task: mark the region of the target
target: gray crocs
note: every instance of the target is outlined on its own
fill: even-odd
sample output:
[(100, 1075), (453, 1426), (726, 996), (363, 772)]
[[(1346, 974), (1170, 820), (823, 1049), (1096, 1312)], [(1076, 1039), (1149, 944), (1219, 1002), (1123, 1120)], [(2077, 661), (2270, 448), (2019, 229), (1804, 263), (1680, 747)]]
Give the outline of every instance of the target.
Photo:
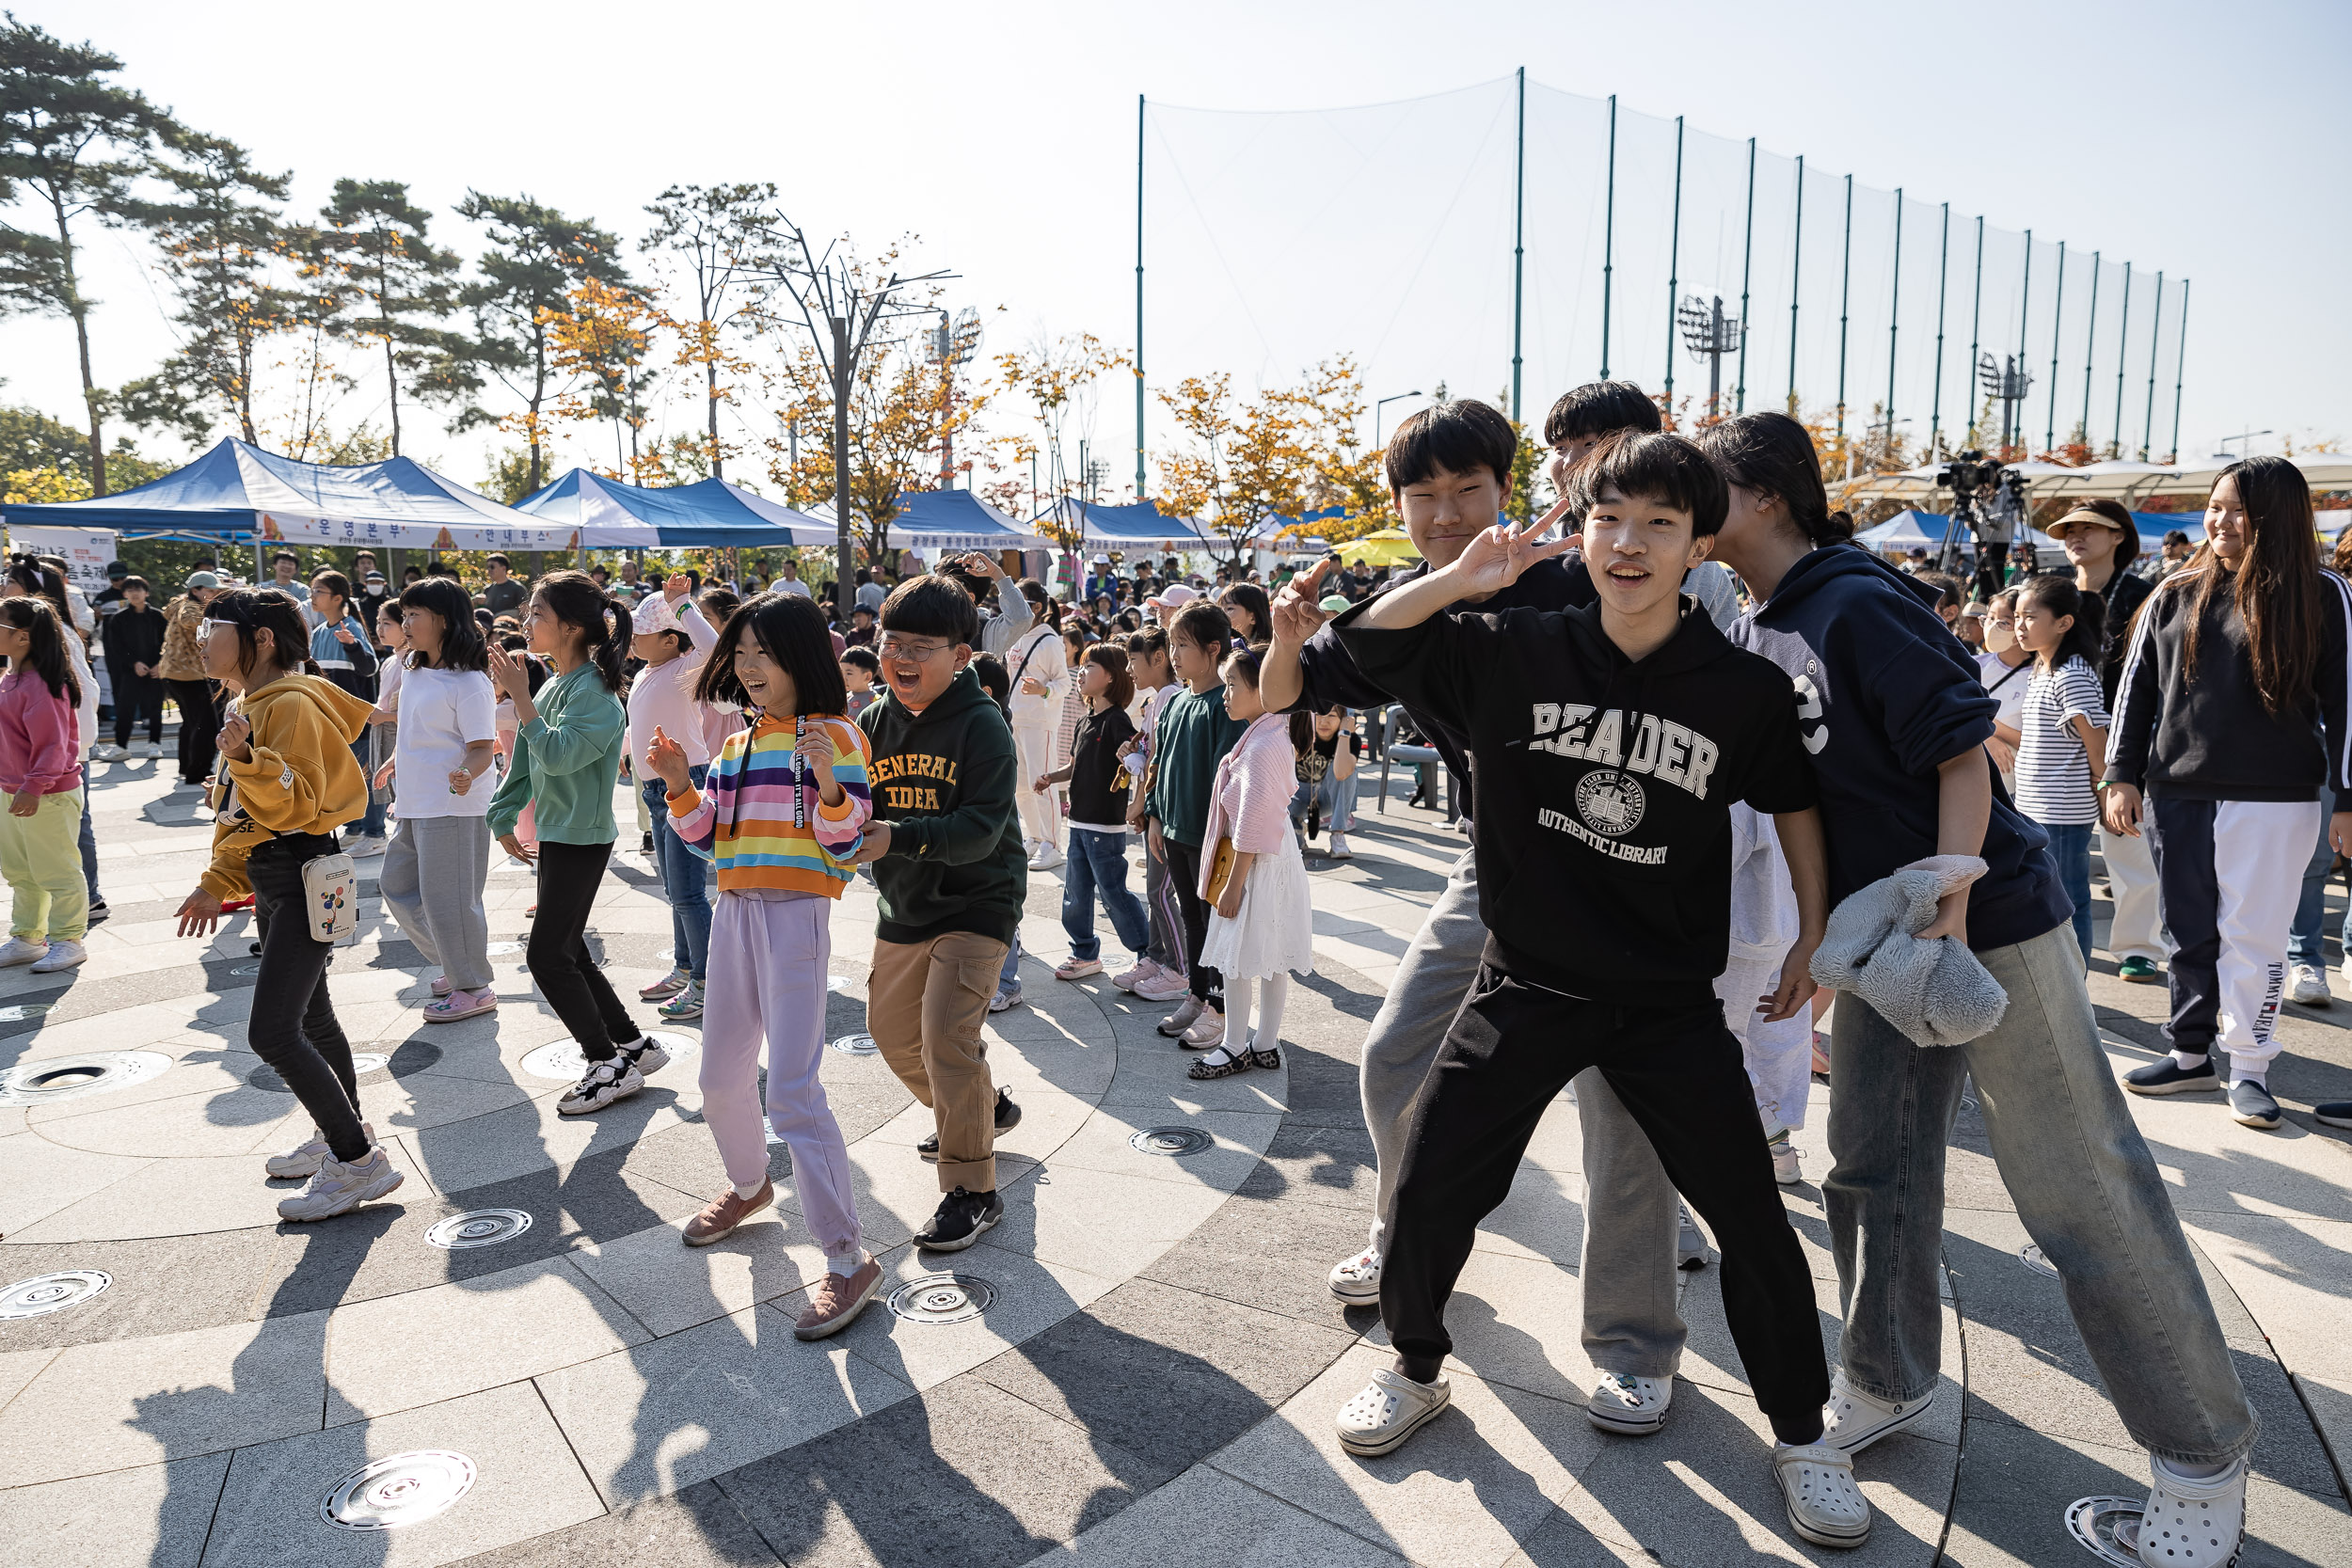
[(1822, 1442), (1804, 1446), (1775, 1445), (1772, 1459), (1775, 1475), (1785, 1497), (1788, 1523), (1800, 1537), (1815, 1544), (1836, 1548), (1859, 1547), (1868, 1538), (1872, 1518), (1870, 1507), (1853, 1479), (1851, 1456)]

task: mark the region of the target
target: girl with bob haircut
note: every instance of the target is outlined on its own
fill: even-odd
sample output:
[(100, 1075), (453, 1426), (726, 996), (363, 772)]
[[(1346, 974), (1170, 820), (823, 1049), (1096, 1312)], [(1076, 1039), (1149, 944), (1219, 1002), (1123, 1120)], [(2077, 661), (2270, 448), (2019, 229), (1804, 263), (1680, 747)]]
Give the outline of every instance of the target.
[(1121, 755), (1138, 732), (1127, 710), (1135, 695), (1126, 650), (1104, 642), (1085, 648), (1076, 689), (1088, 710), (1075, 722), (1065, 766), (1032, 782), (1040, 790), (1067, 783), (1069, 800), (1069, 866), (1062, 897), (1062, 923), (1071, 942), (1071, 956), (1054, 971), (1058, 980), (1072, 981), (1102, 973), (1101, 941), (1093, 927), (1097, 892), (1118, 935), (1132, 956), (1129, 974), (1142, 967), (1151, 938), (1150, 920), (1144, 906), (1126, 886), (1127, 819), (1133, 782)]
[(398, 826), (387, 848), (379, 883), (387, 907), (427, 964), (438, 967), (423, 1014), (428, 1022), (453, 1022), (496, 1009), (484, 895), (492, 840), (487, 816), (496, 784), (491, 772), (496, 752), (497, 696), (487, 672), (487, 649), (468, 596), (460, 585), (436, 577), (405, 589), (396, 602), (405, 652), (399, 670), (400, 705), (393, 757), (377, 774), (377, 784), (393, 783), (398, 798)]
[(2069, 578), (2052, 576), (2033, 579), (2018, 595), (2014, 625), (2019, 645), (2033, 656), (2034, 666), (2018, 725), (2020, 739), (2014, 768), (2016, 799), (2020, 811), (2050, 835), (2050, 854), (2074, 909), (2073, 926), (2088, 967), (2093, 938), (2090, 888), (2090, 835), (2100, 816), (2093, 774), (2105, 756), (2109, 721), (2096, 669), (2103, 648), (2103, 601), (2097, 594), (2085, 594)]
[(7, 816), (0, 818), (0, 872), (14, 892), (10, 939), (0, 950), (0, 967), (29, 963), (35, 973), (54, 973), (84, 963), (89, 894), (78, 855), (77, 836), (82, 817), (82, 777), (76, 712), (83, 689), (65, 649), (67, 634), (47, 599), (21, 596), (0, 600), (0, 655), (7, 658), (8, 673), (0, 678), (0, 789), (9, 796)]
[[(2169, 974), (2171, 1057), (2130, 1071), (2125, 1082), (2137, 1093), (2158, 1094), (2227, 1089), (2230, 1111), (2241, 1124), (2268, 1131), (2280, 1122), (2265, 1076), (2279, 1047), (2272, 1028), (2283, 986), (2287, 941), (2312, 845), (2324, 825), (2337, 850), (2352, 842), (2352, 776), (2347, 776), (2346, 658), (2352, 641), (2352, 585), (2319, 566), (2308, 483), (2287, 460), (2262, 455), (2224, 467), (2211, 495), (2203, 522), (2210, 548), (2158, 587), (2133, 626), (2106, 765), (2105, 823), (2112, 832), (2148, 836), (2175, 946)], [(2322, 787), (2335, 791), (2339, 809), (2323, 824)], [(2230, 1057), (2226, 1086), (2212, 1055), (2217, 1047)]]
[(1956, 1047), (1920, 1048), (1852, 992), (1836, 1006), (1826, 1206), (1845, 1320), (1822, 1441), (1851, 1454), (1918, 1421), (1932, 1405), (1942, 1355), (1935, 1261), (1944, 1212), (1946, 1139), (1964, 1078), (1973, 1075), (1994, 1160), (2025, 1225), (2068, 1284), (2068, 1307), (2128, 1433), (2152, 1453), (2153, 1483), (2140, 1528), (2182, 1539), (2178, 1568), (2219, 1568), (2236, 1553), (2255, 1420), (2163, 1181), (2112, 1078), (2087, 992), (2070, 901), (2046, 853), (2047, 834), (2014, 811), (1984, 750), (1997, 705), (1918, 585), (1849, 543), (1852, 520), (1829, 509), (1812, 437), (1793, 419), (1766, 412), (1729, 419), (1698, 436), (1729, 483), (1729, 509), (1712, 552), (1741, 577), (1756, 607), (1734, 628), (1734, 641), (1779, 663), (1797, 689), (1802, 734), (1818, 780), (1833, 906), (1900, 868), (1934, 857), (1970, 857), (1981, 869), (1947, 895), (1920, 936), (1966, 943), (2009, 996), (2007, 1011), (1993, 1031)]
[(695, 689), (697, 701), (739, 705), (751, 723), (727, 737), (698, 787), (683, 746), (657, 725), (644, 759), (645, 773), (664, 783), (669, 824), (688, 849), (715, 867), (719, 894), (710, 927), (700, 1083), (705, 1115), (730, 1183), (684, 1227), (686, 1245), (706, 1246), (725, 1237), (774, 1199), (756, 1079), (766, 1043), (766, 1125), (789, 1149), (801, 1209), (827, 1258), (827, 1271), (794, 1326), (803, 1340), (830, 1336), (851, 1323), (879, 1288), (881, 1269), (864, 1249), (845, 1141), (819, 1081), (830, 956), (830, 910), (850, 879), (872, 804), (866, 736), (844, 715), (847, 694), (822, 610), (804, 595), (771, 592), (743, 602), (719, 633)]
[[(511, 856), (538, 864), (537, 910), (527, 950), (531, 974), (583, 1053), (587, 1066), (581, 1081), (557, 1100), (560, 1115), (586, 1115), (642, 1090), (646, 1075), (668, 1064), (667, 1051), (644, 1036), (585, 946), (585, 927), (618, 832), (612, 801), (626, 744), (626, 717), (618, 694), (631, 629), (628, 610), (583, 573), (566, 570), (540, 578), (527, 607), (528, 653), (547, 658), (556, 673), (533, 696), (527, 666), (501, 648), (488, 652), (491, 679), (512, 706), (517, 725), (509, 771), (488, 805), (488, 829)], [(526, 847), (515, 835), (524, 807), (532, 811), (536, 845)]]
[(298, 1222), (324, 1220), (400, 1187), (404, 1177), (358, 1115), (351, 1045), (332, 1007), (326, 976), (333, 947), (314, 938), (303, 870), (313, 860), (338, 853), (337, 831), (363, 814), (368, 786), (350, 748), (373, 712), (372, 705), (321, 677), (307, 656), (310, 633), (297, 602), (274, 588), (223, 593), (207, 604), (199, 644), (208, 676), (236, 693), (217, 739), (223, 783), (212, 800), (215, 816), (212, 863), (177, 912), (180, 935), (211, 935), (225, 899), (251, 895), (262, 940), (248, 1025), (249, 1048), (278, 1074), (315, 1124), (314, 1137), (265, 1162), (270, 1179), (308, 1179), (306, 1188), (278, 1203), (280, 1217)]

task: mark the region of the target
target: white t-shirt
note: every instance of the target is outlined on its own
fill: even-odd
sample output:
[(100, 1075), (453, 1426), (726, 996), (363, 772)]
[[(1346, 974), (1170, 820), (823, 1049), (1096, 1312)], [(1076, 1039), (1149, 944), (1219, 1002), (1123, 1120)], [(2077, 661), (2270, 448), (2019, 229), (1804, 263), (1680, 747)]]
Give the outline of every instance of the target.
[(2020, 728), (2022, 715), (2033, 674), (2035, 661), (2030, 657), (2022, 665), (2011, 666), (2005, 663), (1999, 655), (1988, 651), (1976, 655), (1981, 683), (1999, 705), (1996, 721), (2012, 728)]
[(2016, 766), (2016, 805), (2025, 816), (2044, 826), (2096, 824), (2099, 819), (2098, 800), (2092, 782), (2092, 769), (2105, 762), (2091, 763), (2072, 721), (2079, 716), (2097, 730), (2110, 727), (2098, 674), (2077, 655), (2047, 674), (2036, 667), (2019, 726), (2022, 736)]
[(397, 811), (402, 819), (485, 816), (499, 782), (494, 768), (482, 768), (465, 796), (450, 793), (448, 775), (463, 765), (469, 745), (495, 738), (497, 704), (488, 674), (477, 672), (451, 672), (431, 668), (410, 668), (403, 673), (400, 688), (394, 788)]
[(787, 594), (795, 594), (805, 598), (813, 598), (812, 591), (805, 582), (796, 578), (779, 578), (771, 584), (770, 592)]

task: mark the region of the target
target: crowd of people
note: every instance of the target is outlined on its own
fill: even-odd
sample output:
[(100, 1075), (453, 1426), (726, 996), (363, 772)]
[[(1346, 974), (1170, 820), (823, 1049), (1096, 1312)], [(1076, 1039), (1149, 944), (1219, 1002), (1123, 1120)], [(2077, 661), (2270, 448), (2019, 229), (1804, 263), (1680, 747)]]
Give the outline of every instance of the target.
[[(2281, 998), (2311, 1001), (2325, 878), (2350, 836), (2352, 586), (2318, 560), (2309, 490), (2290, 464), (2250, 457), (2219, 478), (2196, 548), (2145, 575), (2130, 514), (2092, 501), (2048, 522), (2073, 570), (1967, 589), (1854, 549), (1804, 428), (1771, 413), (1666, 434), (1654, 398), (1617, 381), (1564, 395), (1544, 425), (1557, 505), (1510, 524), (1515, 430), (1484, 403), (1445, 402), (1405, 420), (1386, 451), (1387, 482), (1422, 565), (1373, 578), (1337, 562), (1191, 581), (1175, 562), (1093, 561), (1072, 604), (972, 553), (887, 587), (860, 574), (845, 611), (789, 565), (767, 584), (559, 570), (525, 582), (498, 556), (480, 593), (434, 565), (390, 592), (373, 562), (238, 588), (199, 568), (167, 604), (126, 573), (103, 620), (119, 755), (178, 704), (182, 777), (212, 787), (214, 860), (178, 913), (184, 935), (251, 901), (262, 964), (248, 1036), (316, 1125), (266, 1173), (306, 1181), (279, 1212), (321, 1221), (389, 1194), (403, 1179), (358, 1112), (350, 1049), (330, 998), (314, 888), (376, 853), (386, 907), (430, 970), (429, 1023), (495, 1012), (483, 889), (495, 853), (536, 868), (530, 973), (583, 1057), (558, 1112), (587, 1117), (636, 1093), (672, 1059), (652, 1023), (701, 1020), (700, 1092), (728, 1183), (682, 1229), (688, 1246), (715, 1243), (773, 1202), (763, 1126), (789, 1148), (803, 1212), (828, 1261), (795, 1332), (834, 1334), (877, 1293), (843, 1138), (819, 1081), (832, 907), (863, 876), (878, 898), (867, 1024), (888, 1067), (930, 1112), (940, 1203), (914, 1244), (958, 1251), (1001, 1219), (994, 1143), (1022, 1115), (988, 1064), (986, 1017), (1020, 1004), (1019, 927), (1031, 876), (1060, 870), (1066, 983), (1106, 973), (1098, 910), (1126, 957), (1111, 986), (1170, 1010), (1158, 1025), (1201, 1081), (1279, 1068), (1290, 982), (1313, 971), (1309, 848), (1343, 861), (1367, 744), (1422, 748), (1471, 839), (1406, 952), (1363, 1044), (1360, 1091), (1378, 1174), (1366, 1246), (1330, 1268), (1334, 1296), (1380, 1310), (1396, 1355), (1336, 1417), (1349, 1451), (1392, 1453), (1449, 1404), (1447, 1298), (1548, 1106), (1573, 1088), (1587, 1190), (1580, 1273), (1594, 1426), (1635, 1438), (1665, 1428), (1685, 1338), (1673, 1280), (1715, 1238), (1729, 1325), (1764, 1417), (1791, 1528), (1817, 1545), (1858, 1545), (1871, 1529), (1854, 1457), (1929, 1411), (1942, 1363), (1936, 1281), (1947, 1131), (1972, 1079), (1994, 1159), (2153, 1478), (2138, 1535), (2185, 1568), (2234, 1557), (2256, 1423), (2163, 1183), (2122, 1094), (2217, 1090), (2247, 1126), (2280, 1125), (2266, 1080)], [(81, 755), (94, 739), (85, 614), (50, 563), (15, 563), (0, 601), (0, 868), (16, 895), (7, 962), (70, 968), (96, 897)], [(624, 780), (673, 915), (673, 970), (628, 1004), (593, 958), (585, 926), (623, 831), (613, 801)], [(2088, 1000), (2094, 832), (2116, 906), (2107, 945), (2124, 977), (2170, 984), (2169, 1053), (2116, 1080)], [(1834, 1369), (1823, 1355), (1810, 1275), (1783, 1204), (1817, 1071), (1835, 1085), (1824, 1194), (1846, 1322)], [(1869, 934), (1939, 956), (1923, 989), (1820, 985), (1842, 962), (1830, 914), (1890, 896), (1913, 910)], [(1973, 982), (2004, 1001), (1963, 1030), (1953, 994)]]

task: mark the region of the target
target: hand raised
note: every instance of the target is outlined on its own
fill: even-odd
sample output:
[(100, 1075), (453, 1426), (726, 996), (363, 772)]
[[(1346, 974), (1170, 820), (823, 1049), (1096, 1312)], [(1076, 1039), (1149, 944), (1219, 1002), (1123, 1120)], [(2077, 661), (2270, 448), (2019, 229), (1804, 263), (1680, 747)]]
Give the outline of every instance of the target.
[(1327, 558), (1295, 578), (1276, 595), (1270, 607), (1275, 639), (1287, 643), (1305, 644), (1332, 616), (1319, 609), (1319, 587), (1335, 564), (1331, 558)]
[(1522, 529), (1504, 523), (1486, 529), (1474, 537), (1450, 569), (1470, 593), (1491, 593), (1508, 586), (1539, 562), (1558, 556), (1576, 546), (1574, 534), (1545, 544), (1541, 538), (1567, 512), (1565, 500)]
[(685, 573), (675, 573), (665, 578), (662, 587), (663, 598), (673, 603), (686, 595), (691, 590), (691, 580)]
[(503, 695), (517, 701), (527, 699), (529, 692), (528, 675), (523, 664), (503, 649), (495, 645), (488, 648), (489, 673), (494, 684)]
[(231, 713), (223, 724), (216, 736), (217, 751), (233, 761), (244, 762), (249, 758), (247, 744), (251, 732), (250, 723), (244, 714), (240, 711)]
[(662, 780), (673, 792), (685, 788), (691, 781), (691, 772), (687, 755), (682, 746), (666, 736), (664, 729), (658, 725), (647, 747), (644, 760), (646, 771)]
[(835, 737), (826, 725), (810, 721), (803, 726), (799, 744), (801, 752), (807, 766), (821, 772), (828, 772), (838, 760), (839, 747)]

